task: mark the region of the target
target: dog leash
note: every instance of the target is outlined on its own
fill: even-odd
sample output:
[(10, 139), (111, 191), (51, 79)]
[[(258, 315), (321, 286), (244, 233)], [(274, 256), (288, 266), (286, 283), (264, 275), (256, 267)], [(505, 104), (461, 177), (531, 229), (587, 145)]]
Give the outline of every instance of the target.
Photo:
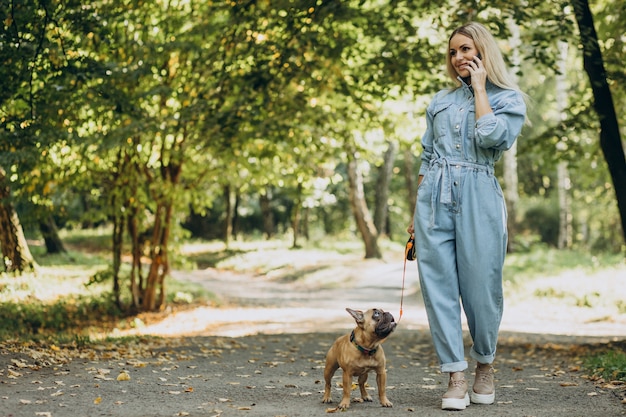
[(402, 317), (403, 313), (403, 302), (405, 285), (406, 271), (407, 260), (412, 261), (416, 259), (415, 247), (414, 242), (414, 235), (410, 235), (410, 236), (405, 247), (404, 262), (403, 272), (402, 277), (401, 298), (400, 303), (400, 310), (399, 314), (398, 323), (399, 323)]

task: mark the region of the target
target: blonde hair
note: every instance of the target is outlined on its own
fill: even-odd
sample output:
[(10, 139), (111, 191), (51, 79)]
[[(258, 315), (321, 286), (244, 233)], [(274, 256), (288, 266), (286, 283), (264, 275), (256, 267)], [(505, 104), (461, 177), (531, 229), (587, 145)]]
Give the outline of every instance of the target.
[[(449, 38), (449, 42), (455, 35), (460, 34), (472, 39), (479, 54), (481, 54), (481, 59), (487, 74), (488, 80), (495, 85), (504, 89), (509, 89), (517, 91), (525, 95), (520, 89), (515, 80), (508, 70), (501, 52), (494, 37), (483, 25), (476, 22), (471, 22), (459, 27), (453, 31)], [(457, 87), (461, 87), (461, 83), (458, 79), (458, 74), (452, 64), (449, 52), (446, 58), (447, 73), (455, 83)]]

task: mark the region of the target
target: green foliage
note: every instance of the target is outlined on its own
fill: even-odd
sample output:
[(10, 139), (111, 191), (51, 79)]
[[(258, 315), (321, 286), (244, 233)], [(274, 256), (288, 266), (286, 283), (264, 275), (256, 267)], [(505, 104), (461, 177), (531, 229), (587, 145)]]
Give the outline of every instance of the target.
[[(118, 306), (110, 290), (111, 272), (101, 254), (107, 250), (109, 238), (103, 230), (97, 231), (76, 231), (66, 236), (67, 241), (82, 250), (52, 256), (46, 255), (43, 247), (32, 245), (31, 250), (41, 268), (37, 272), (16, 277), (0, 274), (0, 337), (53, 337), (59, 340), (72, 339), (75, 344), (88, 343), (90, 333), (109, 332), (113, 329), (130, 325), (128, 310)], [(169, 279), (168, 284), (167, 302), (172, 306), (200, 303), (218, 303), (214, 295), (198, 285)], [(123, 287), (123, 301), (127, 303), (130, 297), (128, 287)]]
[[(573, 181), (571, 190), (577, 246), (619, 252), (622, 240), (611, 180), (598, 147), (598, 119), (591, 110), (592, 96), (584, 73), (570, 9), (565, 1), (493, 2), (326, 1), (224, 2), (67, 1), (54, 3), (21, 0), (0, 11), (3, 68), (0, 72), (0, 166), (8, 170), (12, 194), (26, 230), (36, 232), (39, 219), (52, 212), (59, 224), (69, 227), (93, 227), (122, 214), (135, 217), (142, 232), (151, 229), (163, 206), (172, 207), (170, 242), (184, 239), (190, 211), (206, 216), (189, 229), (211, 229), (202, 237), (218, 237), (225, 216), (224, 186), (239, 198), (240, 233), (252, 235), (264, 229), (258, 195), (273, 195), (272, 210), (278, 232), (288, 231), (295, 208), (306, 208), (312, 233), (342, 234), (353, 227), (344, 172), (347, 149), (356, 149), (366, 168), (365, 189), (370, 201), (384, 141), (398, 141), (407, 152), (398, 159), (389, 199), (391, 234), (404, 232), (415, 190), (408, 191), (402, 182), (416, 173), (398, 162), (417, 156), (425, 103), (433, 92), (448, 85), (443, 66), (449, 29), (470, 19), (484, 22), (495, 32), (509, 60), (509, 17), (521, 28), (523, 61), (520, 82), (533, 100), (530, 117), (533, 123), (518, 142), (521, 204), (536, 205), (526, 214), (528, 235), (514, 238), (555, 243), (555, 163), (567, 160)], [(595, 4), (596, 22), (617, 109), (624, 103), (623, 41), (624, 13), (617, 13), (612, 1)], [(557, 114), (554, 91), (559, 40), (571, 44), (566, 76), (569, 88), (564, 120)], [(384, 140), (368, 139), (366, 132), (381, 129)], [(626, 126), (622, 111), (619, 124)]]
[(539, 201), (533, 206), (527, 209), (524, 216), (524, 220), (523, 224), (532, 232), (538, 234), (541, 242), (552, 246), (556, 247), (558, 242), (559, 228), (559, 212), (558, 205), (554, 203), (553, 199), (548, 200), (544, 199)]
[(607, 382), (616, 381), (626, 382), (626, 354), (623, 349), (623, 347), (616, 347), (613, 349), (609, 349), (603, 352), (591, 355), (586, 358), (584, 362), (585, 368), (591, 372), (594, 376), (602, 378)]
[(14, 302), (6, 302), (0, 303), (0, 310), (3, 320), (0, 326), (0, 334), (7, 336), (46, 335), (57, 333), (76, 333), (92, 326), (102, 326), (110, 328), (123, 314), (116, 306), (111, 297), (66, 296), (51, 303), (41, 302), (35, 300)]
[[(592, 271), (611, 266), (620, 265), (624, 263), (624, 255), (619, 253), (615, 254), (605, 252), (601, 252), (595, 255), (585, 251), (567, 250), (560, 250), (546, 246), (545, 244), (537, 244), (528, 249), (527, 252), (508, 254), (505, 261), (504, 276), (505, 281), (509, 281), (513, 283), (540, 276), (553, 275), (566, 270), (581, 268)], [(558, 294), (543, 294), (546, 296), (558, 296)]]

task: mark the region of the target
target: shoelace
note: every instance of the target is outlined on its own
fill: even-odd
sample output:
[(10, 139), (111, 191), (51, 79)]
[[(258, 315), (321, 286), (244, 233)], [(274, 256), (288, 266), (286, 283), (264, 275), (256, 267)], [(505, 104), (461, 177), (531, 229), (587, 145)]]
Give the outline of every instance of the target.
[(492, 374), (491, 369), (493, 368), (487, 368), (483, 370), (479, 369), (476, 370), (476, 377), (480, 382), (491, 383), (491, 378)]
[(466, 381), (465, 379), (459, 379), (455, 380), (450, 380), (450, 383), (448, 383), (454, 387), (460, 387), (464, 385)]

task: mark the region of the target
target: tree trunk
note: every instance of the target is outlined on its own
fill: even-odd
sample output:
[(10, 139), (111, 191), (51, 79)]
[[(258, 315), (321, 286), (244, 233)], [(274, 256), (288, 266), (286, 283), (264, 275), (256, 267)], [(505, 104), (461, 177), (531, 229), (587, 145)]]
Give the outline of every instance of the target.
[(64, 246), (59, 236), (58, 231), (56, 224), (52, 215), (48, 215), (45, 220), (40, 220), (39, 224), (39, 228), (45, 243), (46, 249), (47, 254), (51, 254), (66, 253), (67, 251)]
[(273, 215), (271, 209), (271, 191), (267, 188), (265, 193), (259, 196), (259, 200), (263, 221), (263, 230), (265, 234), (267, 239), (269, 239), (273, 236), (274, 232), (274, 220)]
[[(507, 245), (507, 253), (515, 252), (515, 243), (518, 232), (517, 213), (517, 208), (519, 200), (519, 180), (518, 175), (517, 152), (518, 145), (516, 140), (510, 149), (504, 153), (503, 160), (504, 194), (507, 211), (507, 229), (509, 237)], [(512, 68), (511, 69), (516, 79), (521, 61), (519, 48), (521, 43), (519, 26), (511, 19), (508, 24), (510, 30), (512, 35), (510, 39)]]
[(223, 227), (222, 239), (227, 248), (229, 245), (230, 237), (232, 236), (233, 228), (233, 212), (235, 204), (230, 184), (223, 187), (223, 196), (226, 205), (225, 210), (225, 217)]
[(165, 277), (169, 274), (168, 245), (171, 223), (172, 207), (172, 203), (168, 202), (157, 207), (152, 237), (150, 241), (150, 264), (147, 275), (142, 308), (143, 311), (156, 311), (163, 307), (165, 302)]
[(383, 163), (378, 172), (378, 176), (376, 184), (375, 199), (374, 222), (376, 229), (380, 235), (385, 234), (390, 238), (390, 231), (387, 227), (388, 211), (388, 202), (389, 188), (393, 172), (394, 163), (397, 151), (397, 144), (393, 141), (388, 141), (388, 148), (383, 157)]
[[(119, 276), (121, 267), (123, 246), (124, 220), (124, 214), (119, 214), (114, 216), (113, 217), (113, 231), (112, 235), (113, 261), (112, 267), (113, 271), (113, 292), (115, 301), (120, 310), (122, 307), (120, 285), (120, 278)], [(138, 303), (132, 303), (134, 307)], [(131, 283), (131, 293), (132, 291), (132, 281)], [(131, 280), (133, 279), (133, 275), (131, 275)]]
[(310, 207), (305, 207), (304, 212), (302, 224), (302, 234), (307, 241), (310, 237), (309, 230), (309, 221), (310, 211), (311, 211)]
[(600, 135), (600, 144), (612, 178), (616, 195), (618, 208), (621, 218), (622, 234), (626, 243), (626, 159), (621, 140), (619, 128), (614, 105), (605, 70), (591, 11), (587, 0), (571, 0), (578, 25), (583, 49), (583, 60), (584, 68), (589, 78), (594, 97), (594, 108), (599, 118), (601, 128)]
[(572, 221), (571, 208), (569, 194), (570, 184), (570, 180), (567, 161), (560, 161), (557, 166), (557, 174), (559, 210), (559, 231), (557, 245), (558, 249), (564, 249), (572, 247)]
[[(143, 293), (142, 311), (156, 311), (165, 308), (165, 279), (170, 272), (169, 257), (169, 239), (171, 230), (174, 205), (174, 197), (171, 193), (156, 191), (152, 197), (157, 203), (154, 213), (154, 220), (149, 246), (149, 265)], [(166, 165), (162, 160), (161, 181), (173, 188), (179, 184), (183, 165), (172, 163)]]
[[(127, 226), (131, 244), (131, 259), (130, 282), (130, 288), (132, 300), (133, 312), (139, 312), (142, 308), (144, 296), (144, 282), (142, 265), (141, 260), (144, 248), (144, 243), (145, 235), (140, 233), (138, 225), (138, 209), (129, 205), (128, 204), (126, 211), (128, 213), (127, 222)], [(123, 227), (121, 227), (120, 233), (123, 233)], [(121, 251), (121, 242), (120, 249)]]
[[(557, 165), (557, 183), (559, 207), (559, 231), (557, 245), (558, 249), (564, 249), (572, 246), (572, 218), (569, 191), (571, 187), (567, 161), (560, 161)], [(567, 93), (568, 89), (566, 76), (567, 72), (567, 67), (568, 44), (563, 41), (559, 41), (559, 50), (560, 54), (558, 60), (560, 74), (557, 74), (556, 81), (556, 99), (560, 122), (566, 118), (565, 111), (567, 104)]]
[(405, 152), (404, 162), (405, 172), (405, 186), (407, 194), (409, 197), (410, 206), (409, 204), (409, 211), (407, 219), (412, 219), (415, 211), (417, 190), (417, 183), (416, 179), (417, 175), (417, 171), (415, 168), (414, 159), (413, 155), (408, 148)]
[(6, 175), (4, 170), (0, 167), (0, 247), (4, 261), (4, 271), (14, 273), (21, 273), (35, 270), (36, 264), (26, 241), (18, 216), (9, 200), (10, 192), (10, 188), (6, 183)]
[(348, 152), (348, 170), (349, 197), (351, 206), (358, 230), (361, 235), (365, 245), (365, 259), (378, 258), (383, 258), (377, 242), (378, 234), (366, 202), (364, 191), (362, 175), (358, 167), (358, 162), (357, 157), (354, 152)]
[(240, 224), (239, 219), (240, 221), (239, 213), (240, 197), (240, 193), (238, 189), (235, 193), (234, 200), (233, 212), (232, 227), (232, 238), (236, 238), (240, 230)]
[(297, 197), (294, 201), (294, 204), (292, 208), (292, 213), (291, 217), (292, 222), (293, 238), (292, 248), (299, 248), (298, 239), (300, 232), (300, 221), (302, 206), (302, 184), (298, 182), (297, 193)]

